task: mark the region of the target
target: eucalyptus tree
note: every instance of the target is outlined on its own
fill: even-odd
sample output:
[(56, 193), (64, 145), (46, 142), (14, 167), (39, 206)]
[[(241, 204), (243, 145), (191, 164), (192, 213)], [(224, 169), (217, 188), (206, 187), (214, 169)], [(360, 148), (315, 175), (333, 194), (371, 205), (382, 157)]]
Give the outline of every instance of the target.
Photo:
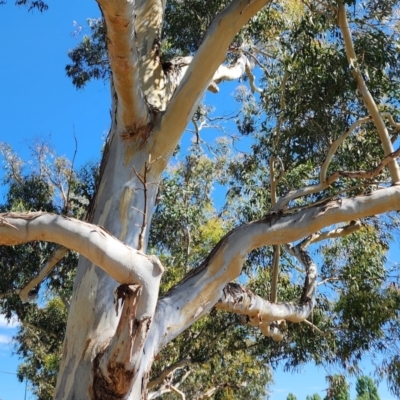
[(374, 382), (370, 377), (366, 376), (362, 376), (357, 379), (356, 385), (357, 399), (358, 400), (368, 399), (373, 400), (380, 400), (380, 397), (378, 393), (378, 390)]
[(347, 382), (345, 376), (336, 374), (332, 376), (328, 376), (327, 379), (329, 386), (325, 400), (330, 400), (328, 399), (337, 400), (350, 400), (349, 384)]
[(318, 394), (314, 394), (312, 396), (308, 396), (307, 395), (306, 400), (322, 400), (322, 399)]
[[(352, 295), (362, 305), (362, 297), (371, 286), (376, 298), (383, 293), (373, 285), (383, 280), (370, 275), (363, 253), (382, 260), (381, 227), (395, 224), (393, 214), (400, 209), (400, 171), (396, 160), (400, 151), (392, 149), (400, 127), (396, 120), (397, 91), (398, 2), (369, 0), (360, 5), (353, 1), (322, 1), (318, 3), (262, 0), (203, 2), (149, 0), (140, 2), (98, 0), (104, 21), (93, 24), (94, 36), (85, 38), (77, 51), (70, 54), (73, 62), (66, 72), (83, 84), (88, 78), (111, 77), (112, 125), (102, 155), (98, 185), (83, 220), (74, 218), (66, 203), (64, 216), (45, 211), (26, 213), (14, 211), (0, 215), (0, 244), (11, 246), (38, 240), (55, 243), (80, 254), (69, 312), (55, 399), (136, 399), (154, 398), (170, 391), (185, 397), (179, 386), (186, 374), (176, 381), (169, 379), (181, 365), (172, 364), (161, 371), (157, 388), (148, 387), (151, 368), (167, 345), (214, 309), (224, 311), (226, 320), (238, 313), (264, 347), (253, 355), (263, 359), (291, 351), (295, 362), (305, 361), (310, 348), (317, 358), (320, 345), (333, 356), (339, 343), (339, 361), (356, 360), (368, 345), (358, 333), (349, 314)], [(236, 157), (229, 167), (232, 177), (227, 203), (236, 219), (230, 222), (229, 230), (206, 256), (193, 266), (185, 265), (189, 272), (159, 297), (162, 276), (166, 268), (161, 259), (148, 252), (148, 240), (162, 176), (188, 124), (192, 121), (197, 134), (206, 117), (198, 109), (206, 89), (218, 93), (220, 83), (246, 75), (253, 92), (259, 92), (252, 70), (252, 62), (263, 70), (265, 87), (260, 108), (245, 92), (239, 96), (244, 105), (244, 116), (237, 121), (239, 132), (253, 136), (252, 155)], [(326, 265), (328, 282), (334, 280), (335, 267), (341, 268), (344, 285), (338, 288), (341, 295), (335, 310), (321, 300), (319, 310), (312, 311), (316, 303), (317, 267), (306, 250), (311, 244), (356, 233), (379, 248), (351, 249), (362, 263), (353, 270), (347, 263)], [(360, 325), (376, 339), (381, 339), (388, 319), (395, 321), (398, 296), (395, 286), (384, 289), (392, 308), (365, 309)], [(279, 272), (282, 265), (295, 267), (293, 259), (304, 268), (304, 285), (287, 291), (300, 298), (299, 303), (278, 300), (280, 284), (285, 290), (291, 275)], [(271, 272), (261, 271), (248, 263), (263, 257), (256, 250), (273, 245)], [(333, 329), (316, 340), (310, 333), (334, 325), (334, 310), (344, 322), (343, 337)], [(244, 267), (250, 274), (269, 279), (270, 285), (250, 279), (247, 287), (235, 282)], [(398, 359), (392, 358), (385, 367), (395, 383), (398, 378)], [(190, 244), (187, 215), (174, 215)], [(354, 291), (353, 273), (359, 273), (364, 291)], [(99, 57), (98, 46), (106, 46), (107, 58)], [(258, 124), (261, 111), (268, 112), (264, 123)], [(313, 319), (292, 329), (292, 323), (304, 322), (311, 314)], [(53, 264), (60, 254), (51, 254), (48, 265)], [(215, 387), (197, 397), (214, 395)], [(274, 347), (269, 341), (282, 341), (287, 330), (286, 340)], [(372, 311), (374, 317), (369, 325), (364, 321)], [(346, 332), (351, 332), (357, 340), (347, 340)], [(245, 194), (239, 184), (246, 181)], [(390, 212), (388, 217), (375, 217)]]

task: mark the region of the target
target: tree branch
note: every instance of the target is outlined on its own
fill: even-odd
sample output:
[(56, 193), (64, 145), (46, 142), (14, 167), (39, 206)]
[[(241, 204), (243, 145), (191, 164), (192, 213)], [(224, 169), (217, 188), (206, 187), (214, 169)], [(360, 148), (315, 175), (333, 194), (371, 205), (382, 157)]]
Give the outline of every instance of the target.
[(151, 129), (152, 119), (143, 93), (141, 80), (139, 74), (139, 57), (135, 43), (135, 0), (97, 0), (103, 14), (105, 22), (107, 35), (107, 45), (112, 76), (117, 99), (117, 105), (115, 117), (122, 137), (127, 138), (137, 136), (146, 139)]
[(373, 119), (371, 116), (367, 116), (356, 121), (352, 124), (346, 132), (333, 142), (329, 149), (328, 153), (321, 168), (320, 175), (320, 183), (324, 183), (327, 178), (327, 171), (330, 164), (334, 155), (339, 147), (356, 128), (361, 125), (369, 122)]
[(126, 245), (111, 235), (101, 227), (74, 219), (48, 213), (34, 212), (36, 213), (12, 213), (0, 214), (0, 245), (16, 245), (35, 240), (47, 241), (57, 243), (81, 254), (101, 268), (120, 284), (137, 284), (141, 286), (146, 285), (150, 282), (156, 283), (155, 279), (161, 276), (163, 268), (156, 256), (148, 256)]
[[(277, 302), (278, 285), (279, 271), (279, 266), (281, 251), (280, 245), (276, 245), (272, 247), (274, 250), (272, 266), (271, 292), (270, 300), (274, 303)], [(274, 165), (276, 157), (272, 155), (269, 160), (270, 173), (271, 201), (271, 206), (274, 206), (276, 204), (277, 198), (276, 190), (278, 182), (275, 176), (275, 167)]]
[(20, 290), (19, 295), (23, 302), (27, 302), (29, 297), (29, 292), (40, 283), (44, 280), (46, 276), (50, 273), (61, 259), (65, 256), (68, 251), (67, 247), (61, 246), (57, 246), (44, 266), (40, 271), (38, 275), (29, 282), (24, 288)]
[(196, 397), (195, 400), (205, 400), (210, 398), (218, 391), (224, 388), (229, 387), (233, 387), (238, 389), (246, 386), (246, 384), (237, 384), (233, 385), (228, 383), (224, 383), (220, 384), (210, 388), (203, 393)]
[[(376, 104), (366, 84), (358, 65), (357, 58), (352, 40), (351, 33), (346, 14), (346, 8), (344, 4), (340, 2), (338, 10), (338, 25), (341, 31), (344, 41), (345, 48), (352, 74), (357, 83), (359, 91), (363, 98), (365, 105), (375, 124), (383, 146), (385, 156), (386, 156), (393, 152), (393, 146), (390, 139), (388, 131)], [(397, 183), (400, 182), (400, 170), (396, 161), (392, 160), (388, 166), (393, 183)]]
[(271, 208), (271, 211), (275, 211), (283, 209), (289, 202), (297, 198), (319, 192), (329, 187), (330, 185), (341, 177), (345, 177), (353, 179), (357, 178), (366, 179), (370, 179), (380, 174), (386, 165), (388, 165), (394, 159), (400, 156), (400, 148), (393, 152), (389, 154), (383, 159), (379, 165), (372, 170), (368, 171), (338, 171), (334, 173), (330, 176), (323, 182), (296, 190), (290, 192), (279, 200), (274, 207)]
[(187, 378), (190, 375), (191, 371), (189, 370), (182, 376), (178, 382), (174, 382), (172, 386), (171, 382), (173, 378), (174, 371), (175, 371), (180, 368), (176, 368), (175, 370), (171, 372), (170, 376), (167, 376), (165, 380), (164, 379), (164, 383), (156, 392), (150, 393), (148, 393), (148, 397), (149, 399), (154, 399), (160, 397), (164, 394), (169, 392), (174, 391), (178, 394), (180, 394), (183, 399), (185, 399), (185, 397), (184, 393), (180, 391), (176, 391), (179, 387)]
[(179, 369), (192, 362), (193, 361), (189, 358), (185, 358), (180, 360), (173, 364), (165, 368), (158, 377), (148, 382), (147, 387), (148, 391), (149, 390), (159, 385), (171, 374), (178, 369)]
[(186, 400), (185, 394), (176, 387), (177, 386), (170, 385), (171, 391), (172, 391), (181, 396), (182, 400)]
[[(184, 279), (159, 300), (156, 311), (157, 327), (151, 332), (153, 345), (150, 351), (157, 353), (158, 349), (171, 341), (181, 332), (211, 309), (222, 296), (225, 286), (236, 279), (240, 275), (246, 255), (255, 248), (277, 244), (293, 243), (318, 231), (327, 226), (400, 209), (400, 186), (393, 186), (385, 189), (378, 190), (367, 196), (358, 196), (317, 206), (290, 215), (268, 215), (262, 219), (236, 228), (223, 238), (206, 259), (198, 268), (188, 273)], [(271, 320), (282, 319), (282, 312), (290, 318), (291, 312), (300, 311), (294, 307), (288, 311), (271, 304), (274, 315), (271, 314)]]
[(309, 241), (307, 242), (307, 246), (324, 240), (336, 238), (345, 236), (360, 230), (363, 226), (360, 221), (353, 221), (348, 225), (335, 229), (325, 232), (320, 232), (315, 234), (311, 236)]
[(168, 138), (157, 138), (157, 149), (153, 150), (153, 154), (172, 154), (181, 135), (185, 128), (191, 120), (192, 116), (218, 68), (222, 65), (226, 57), (226, 53), (231, 42), (236, 34), (248, 21), (252, 17), (272, 0), (250, 0), (246, 1), (238, 0), (232, 0), (230, 4), (222, 11), (216, 15), (207, 32), (200, 47), (195, 55), (178, 87), (170, 101), (163, 117), (163, 126), (172, 128), (167, 130), (168, 134)]
[(230, 283), (224, 288), (222, 296), (216, 305), (217, 308), (247, 316), (249, 324), (253, 326), (258, 326), (262, 333), (276, 341), (282, 340), (283, 336), (279, 330), (277, 320), (287, 320), (293, 322), (300, 322), (305, 320), (311, 313), (315, 305), (315, 298), (317, 283), (317, 269), (316, 265), (306, 251), (303, 242), (294, 247), (286, 246), (292, 256), (296, 257), (305, 268), (306, 274), (302, 296), (300, 301), (300, 305), (295, 305), (289, 302), (277, 303), (274, 301), (268, 301), (253, 293), (248, 289), (236, 283)]

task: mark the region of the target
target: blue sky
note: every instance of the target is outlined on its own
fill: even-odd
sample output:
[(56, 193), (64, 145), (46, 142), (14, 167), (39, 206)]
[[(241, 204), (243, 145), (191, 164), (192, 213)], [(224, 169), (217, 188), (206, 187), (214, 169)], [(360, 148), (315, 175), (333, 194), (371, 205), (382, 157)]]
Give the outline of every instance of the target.
[[(78, 150), (76, 160), (77, 167), (89, 159), (98, 158), (103, 139), (109, 128), (109, 110), (110, 106), (108, 85), (101, 82), (90, 83), (84, 91), (77, 91), (65, 75), (64, 68), (68, 60), (66, 51), (76, 45), (77, 41), (71, 34), (74, 30), (74, 21), (84, 26), (87, 17), (99, 17), (99, 12), (95, 1), (84, 1), (70, 0), (66, 1), (50, 2), (50, 9), (41, 15), (37, 12), (29, 13), (23, 8), (14, 7), (13, 0), (0, 8), (0, 23), (2, 34), (2, 55), (0, 59), (0, 118), (2, 125), (0, 132), (0, 142), (8, 142), (24, 158), (30, 157), (28, 146), (34, 138), (49, 138), (59, 154), (71, 158), (75, 149), (74, 132), (78, 141)], [(271, 400), (285, 400), (289, 392), (295, 393), (299, 400), (305, 399), (306, 395), (316, 393), (324, 396), (327, 385), (325, 381), (326, 371), (307, 365), (302, 372), (294, 374), (285, 373), (279, 370), (275, 375), (275, 384), (272, 388)], [(15, 324), (8, 325), (0, 316), (0, 400), (13, 400), (24, 399), (25, 384), (17, 381), (15, 374), (20, 360), (12, 353), (13, 345), (11, 339), (16, 330)], [(234, 83), (226, 88), (221, 88), (221, 93), (214, 97), (217, 104), (224, 95), (230, 95)], [(388, 394), (385, 384), (381, 384), (379, 390), (383, 400), (394, 399)], [(367, 372), (370, 360), (364, 362)], [(224, 106), (229, 105), (225, 97)], [(28, 394), (27, 399), (33, 398)]]

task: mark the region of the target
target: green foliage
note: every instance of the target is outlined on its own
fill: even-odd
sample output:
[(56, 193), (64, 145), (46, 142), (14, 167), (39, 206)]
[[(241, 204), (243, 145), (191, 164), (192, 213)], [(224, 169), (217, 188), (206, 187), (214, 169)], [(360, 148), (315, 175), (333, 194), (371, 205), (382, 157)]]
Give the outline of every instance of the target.
[[(41, 12), (46, 11), (48, 8), (48, 4), (41, 0), (16, 0), (15, 3), (16, 6), (24, 6), (28, 8), (28, 12), (36, 9), (40, 11)], [(7, 3), (7, 0), (0, 0), (0, 5), (3, 5)]]
[(191, 55), (197, 50), (201, 43), (204, 35), (207, 29), (211, 23), (216, 13), (223, 9), (230, 1), (207, 0), (203, 1), (199, 0), (187, 1), (173, 0), (167, 2), (165, 13), (165, 20), (163, 28), (163, 34), (162, 49), (166, 59), (169, 59), (175, 56), (182, 56)]
[(72, 79), (72, 83), (78, 88), (83, 88), (91, 79), (100, 79), (104, 80), (108, 79), (110, 73), (110, 69), (106, 51), (105, 30), (105, 26), (102, 19), (88, 19), (87, 21), (90, 31), (89, 35), (84, 35), (82, 40), (77, 47), (67, 53), (72, 63), (66, 66), (66, 75)]
[(297, 398), (294, 394), (290, 393), (289, 394), (287, 397), (287, 400), (297, 400)]
[(52, 298), (45, 306), (40, 308), (34, 305), (30, 306), (25, 315), (18, 333), (15, 338), (18, 344), (16, 348), (16, 353), (23, 357), (24, 361), (18, 368), (18, 375), (21, 381), (26, 378), (32, 383), (34, 395), (41, 400), (49, 400), (53, 399), (55, 386), (59, 367), (60, 355), (62, 352), (62, 340), (64, 336), (67, 317), (67, 310), (63, 302), (58, 298)]
[[(191, 150), (190, 154), (167, 171), (160, 186), (157, 205), (150, 233), (149, 251), (161, 255), (161, 260), (166, 269), (162, 280), (161, 293), (163, 293), (182, 279), (187, 271), (197, 266), (218, 242), (230, 226), (229, 219), (221, 218), (214, 207), (212, 197), (213, 184), (223, 179), (228, 155), (219, 148), (214, 149), (219, 156), (212, 160), (196, 144)], [(174, 374), (173, 380), (178, 382), (189, 370), (190, 373), (184, 382), (185, 394), (190, 398), (213, 387), (219, 387), (214, 399), (259, 399), (266, 394), (266, 386), (271, 380), (270, 369), (263, 360), (256, 357), (253, 349), (254, 339), (250, 329), (238, 323), (238, 316), (213, 311), (192, 326), (166, 347), (161, 352), (153, 366), (151, 379), (157, 377), (166, 367), (184, 359), (188, 360), (186, 367)], [(168, 395), (164, 395), (166, 399), (173, 398)]]
[(307, 395), (306, 400), (322, 400), (322, 399), (319, 394), (314, 394), (310, 396), (308, 396)]
[[(18, 371), (20, 380), (28, 379), (31, 383), (33, 393), (40, 400), (53, 399), (67, 317), (67, 305), (72, 293), (72, 289), (78, 257), (76, 253), (70, 252), (61, 260), (43, 282), (29, 292), (29, 303), (23, 303), (17, 294), (31, 279), (37, 275), (56, 247), (53, 243), (35, 241), (21, 246), (0, 246), (0, 273), (3, 277), (0, 281), (0, 311), (8, 319), (16, 316), (21, 323), (17, 334), (15, 352), (24, 360)], [(19, 211), (42, 211), (75, 216), (81, 216), (89, 201), (88, 195), (92, 192), (91, 186), (95, 183), (95, 177), (83, 181), (78, 178), (88, 178), (97, 172), (95, 166), (89, 163), (76, 174), (71, 172), (71, 164), (63, 158), (55, 156), (51, 148), (43, 143), (35, 143), (33, 150), (34, 162), (25, 164), (12, 152), (8, 146), (0, 145), (0, 149), (7, 163), (4, 183), (8, 185), (8, 191), (5, 197), (5, 203), (0, 206), (0, 212)], [(41, 301), (36, 303), (41, 288)], [(46, 304), (42, 305), (44, 299), (48, 299)], [(62, 193), (69, 197), (63, 198)]]
[(332, 376), (328, 376), (327, 379), (329, 386), (326, 397), (325, 396), (324, 400), (350, 400), (349, 386), (346, 380), (346, 378), (342, 375), (337, 374)]
[(366, 376), (362, 376), (357, 379), (356, 388), (357, 396), (356, 400), (380, 400), (380, 399), (377, 388), (373, 381), (370, 377)]

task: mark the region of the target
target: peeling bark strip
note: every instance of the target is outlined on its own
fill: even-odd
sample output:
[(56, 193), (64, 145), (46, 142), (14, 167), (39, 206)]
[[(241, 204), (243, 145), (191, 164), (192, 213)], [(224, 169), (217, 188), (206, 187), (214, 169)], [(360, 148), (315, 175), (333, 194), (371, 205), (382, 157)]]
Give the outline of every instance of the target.
[(116, 291), (116, 309), (118, 305), (120, 299), (122, 311), (116, 332), (108, 345), (102, 351), (98, 353), (94, 361), (93, 366), (94, 377), (93, 384), (93, 392), (95, 400), (113, 400), (122, 399), (126, 397), (132, 387), (132, 383), (138, 370), (145, 341), (148, 333), (152, 318), (146, 315), (140, 315), (140, 310), (139, 305), (142, 294), (142, 288), (137, 285), (120, 285)]

